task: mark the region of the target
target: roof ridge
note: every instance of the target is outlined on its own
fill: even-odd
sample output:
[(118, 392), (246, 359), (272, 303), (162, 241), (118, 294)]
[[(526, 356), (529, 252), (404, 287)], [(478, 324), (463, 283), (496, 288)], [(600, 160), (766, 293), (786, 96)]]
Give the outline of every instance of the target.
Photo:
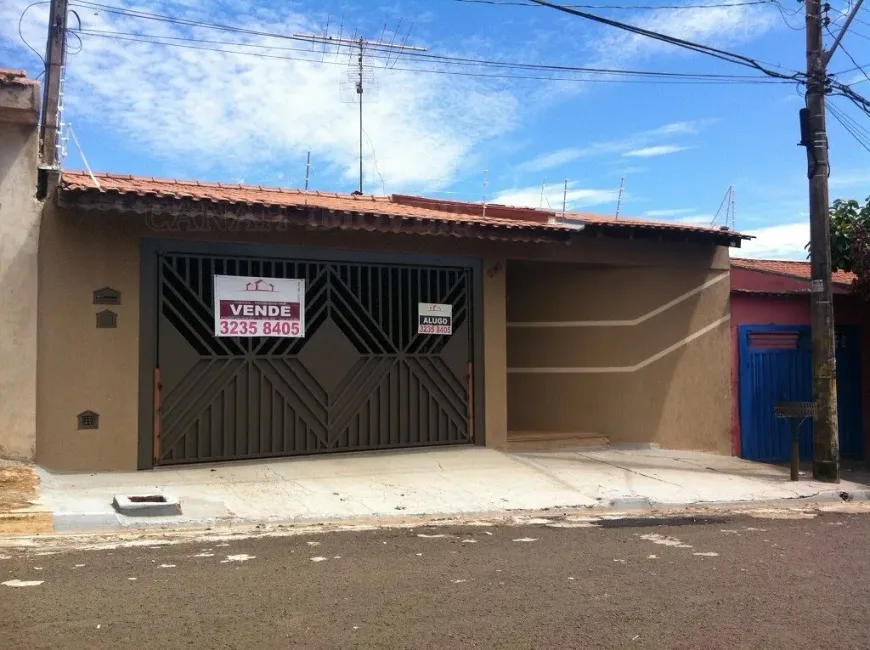
[(94, 176), (99, 180), (95, 187), (90, 173), (79, 170), (63, 171), (60, 191), (80, 193), (97, 191), (122, 196), (138, 195), (152, 199), (189, 199), (237, 205), (288, 207), (307, 207), (351, 214), (371, 213), (387, 217), (413, 220), (419, 218), (483, 224), (498, 227), (576, 231), (583, 226), (593, 231), (637, 230), (659, 231), (659, 236), (665, 233), (680, 233), (680, 237), (691, 236), (724, 246), (731, 246), (748, 237), (736, 231), (727, 231), (672, 222), (657, 222), (636, 218), (617, 219), (590, 213), (571, 213), (572, 220), (553, 218), (558, 211), (489, 204), (484, 215), (481, 203), (393, 194), (388, 196), (349, 194), (238, 183), (228, 183), (202, 180), (161, 178), (104, 172)]
[[(219, 181), (209, 181), (194, 179), (176, 178), (126, 174), (113, 172), (94, 172), (93, 176), (99, 178), (123, 180), (161, 184), (173, 186), (187, 186), (217, 189), (242, 190), (335, 198), (339, 199), (360, 200), (370, 199), (375, 202), (389, 202), (389, 198), (372, 194), (359, 195), (351, 193), (327, 192), (319, 190), (249, 184), (243, 183), (231, 183)], [(74, 176), (89, 179), (91, 174), (84, 170), (63, 170), (63, 175)]]
[(757, 262), (783, 263), (790, 264), (796, 263), (799, 264), (810, 264), (810, 260), (787, 260), (772, 258), (748, 258), (734, 257), (731, 261), (738, 261), (750, 263)]

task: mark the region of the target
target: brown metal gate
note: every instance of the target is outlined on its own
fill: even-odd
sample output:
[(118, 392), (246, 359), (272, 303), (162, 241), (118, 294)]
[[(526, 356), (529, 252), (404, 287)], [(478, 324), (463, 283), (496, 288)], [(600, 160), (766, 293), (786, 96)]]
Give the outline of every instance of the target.
[[(153, 463), (158, 465), (354, 450), (395, 448), (468, 442), (472, 440), (472, 269), (463, 267), (419, 266), (161, 253), (157, 255), (157, 348), (154, 378)], [(213, 278), (214, 274), (306, 279), (306, 338), (216, 338), (213, 329)], [(420, 302), (453, 304), (454, 332), (452, 336), (417, 335), (417, 306)]]

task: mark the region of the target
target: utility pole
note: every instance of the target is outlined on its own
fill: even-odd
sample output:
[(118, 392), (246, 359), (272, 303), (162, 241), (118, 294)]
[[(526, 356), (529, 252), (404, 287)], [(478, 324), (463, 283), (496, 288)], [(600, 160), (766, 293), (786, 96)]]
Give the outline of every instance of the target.
[(820, 0), (805, 0), (807, 81), (806, 108), (800, 111), (802, 144), (807, 153), (809, 189), (811, 262), (811, 313), (814, 407), (813, 475), (816, 480), (838, 483), (840, 479), (840, 464), (836, 377), (835, 334), (832, 291), (828, 176), (829, 172), (828, 145), (826, 129), (826, 95), (829, 85), (827, 65), (864, 0), (856, 3), (829, 51), (825, 51), (823, 43), (823, 28), (827, 19)]
[(58, 166), (58, 118), (61, 99), (61, 81), (66, 55), (66, 36), (68, 5), (67, 0), (52, 0), (50, 7), (45, 63), (45, 75), (42, 108), (42, 119), (40, 123), (40, 158), (42, 166), (53, 167)]

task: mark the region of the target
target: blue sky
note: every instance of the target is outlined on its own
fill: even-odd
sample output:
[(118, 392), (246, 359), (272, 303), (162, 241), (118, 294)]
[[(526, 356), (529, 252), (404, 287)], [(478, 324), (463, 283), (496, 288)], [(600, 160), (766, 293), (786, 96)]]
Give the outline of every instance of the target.
[[(566, 178), (570, 210), (613, 213), (621, 177), (626, 180), (622, 214), (709, 224), (729, 186), (735, 187), (736, 227), (759, 237), (742, 251), (747, 255), (800, 258), (808, 235), (804, 149), (799, 148), (797, 113), (803, 101), (794, 84), (698, 84), (602, 83), (594, 77), (565, 73), (572, 81), (515, 78), (553, 74), (451, 66), (399, 57), (389, 63), (371, 58), (377, 91), (365, 108), (365, 190), (370, 193), (413, 193), (469, 200), (488, 200), (536, 207), (542, 203), (560, 209)], [(348, 192), (356, 187), (358, 134), (356, 105), (347, 102), (348, 54), (284, 39), (145, 20), (72, 3), (87, 35), (72, 40), (66, 79), (64, 121), (70, 122), (92, 169), (100, 171), (303, 187), (306, 152), (312, 150), (311, 188)], [(753, 71), (542, 8), (443, 0), (246, 2), (201, 0), (102, 0), (102, 4), (208, 23), (227, 24), (266, 34), (327, 33), (391, 40), (395, 32), (436, 55), (575, 66), (744, 75)], [(799, 3), (789, 3), (784, 14), (773, 4), (671, 9), (598, 10), (594, 13), (741, 53), (794, 72), (804, 67), (803, 21)], [(870, 155), (835, 121), (829, 118), (833, 198), (862, 198), (870, 194)], [(0, 67), (23, 67), (36, 77), (43, 64), (19, 37), (19, 19), (30, 1), (6, 0), (0, 3)], [(849, 53), (870, 73), (870, 10), (863, 9), (844, 43)], [(21, 34), (37, 51), (44, 49), (47, 3), (37, 3), (21, 19)], [(255, 53), (273, 58), (154, 44), (156, 38), (220, 41), (233, 45), (172, 40), (185, 45)], [(870, 96), (870, 81), (857, 69), (838, 78)], [(832, 103), (869, 129), (870, 120), (842, 97)], [(68, 142), (65, 168), (84, 167), (76, 145)], [(856, 67), (841, 50), (832, 60), (832, 72)], [(455, 75), (445, 71), (513, 75), (508, 79)], [(147, 42), (118, 39), (118, 34), (147, 35)], [(846, 5), (834, 2), (834, 30)], [(738, 2), (742, 0), (691, 1), (692, 5)], [(659, 4), (640, 0), (600, 4)]]

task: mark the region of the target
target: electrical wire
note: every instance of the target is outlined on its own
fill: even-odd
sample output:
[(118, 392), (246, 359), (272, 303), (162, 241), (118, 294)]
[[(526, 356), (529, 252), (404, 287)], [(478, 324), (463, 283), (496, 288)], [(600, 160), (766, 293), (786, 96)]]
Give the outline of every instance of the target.
[[(286, 39), (310, 43), (310, 40), (306, 38), (225, 25), (189, 20), (166, 15), (119, 8), (88, 0), (77, 0), (74, 4), (79, 6), (102, 9), (109, 12), (127, 16), (187, 26), (192, 26), (270, 38)], [(394, 53), (406, 58), (412, 57), (450, 64), (454, 63), (473, 64), (535, 70), (570, 71), (591, 72), (591, 70), (566, 66), (512, 63), (430, 54), (409, 50), (402, 50), (400, 46), (379, 46), (370, 44), (368, 49), (384, 53), (388, 61)], [(374, 54), (369, 54), (370, 57), (380, 58)], [(94, 34), (97, 30), (91, 30)]]
[(870, 137), (866, 134), (857, 129), (850, 123), (847, 115), (841, 111), (835, 106), (832, 104), (828, 107), (830, 113), (840, 124), (863, 148), (870, 152)]
[(71, 30), (67, 29), (66, 32), (68, 36), (73, 36), (78, 42), (78, 48), (74, 51), (70, 50), (69, 45), (67, 43), (67, 54), (74, 55), (78, 54), (82, 51), (83, 47), (83, 43), (80, 37), (75, 30)]
[[(841, 40), (839, 44), (839, 49), (846, 55), (855, 66), (852, 70), (857, 70), (861, 72), (868, 81), (870, 81), (870, 76), (867, 72), (856, 60), (846, 48), (844, 43)], [(836, 38), (829, 26), (824, 27), (832, 37)]]
[(840, 95), (847, 98), (861, 110), (869, 116), (870, 116), (870, 101), (856, 92), (848, 85), (837, 82), (831, 83), (832, 89), (831, 93), (834, 95)]
[[(771, 4), (771, 0), (750, 0), (743, 2), (720, 3), (685, 5), (597, 5), (577, 4), (561, 5), (567, 8), (578, 9), (623, 10), (672, 10), (718, 8)], [(479, 4), (501, 6), (538, 7), (543, 6), (530, 2), (524, 2), (517, 0), (455, 0), (455, 1), (468, 4)]]
[(860, 133), (863, 138), (870, 141), (870, 129), (869, 129), (850, 116), (845, 110), (841, 109), (831, 101), (827, 107), (833, 112), (838, 113), (840, 117), (848, 123), (856, 132)]
[[(832, 6), (828, 5), (828, 9), (840, 14), (841, 17), (847, 17), (851, 14), (849, 12), (845, 12)], [(854, 22), (858, 22), (867, 26), (870, 26), (870, 21), (864, 20), (860, 18), (856, 15), (853, 19)]]
[[(51, 1), (38, 1), (30, 4), (21, 13), (18, 23), (18, 33), (21, 40), (40, 60), (43, 64), (43, 68), (47, 67), (47, 63), (42, 54), (28, 43), (23, 34), (22, 25), (24, 19), (28, 11), (35, 6), (42, 5), (51, 4)], [(44, 75), (44, 69), (43, 70)]]
[(795, 70), (793, 74), (787, 75), (774, 71), (764, 66), (782, 67), (770, 64), (766, 64), (747, 56), (696, 43), (632, 25), (574, 9), (545, 0), (530, 0), (540, 5), (547, 7), (595, 22), (617, 28), (621, 30), (671, 44), (729, 62), (755, 69), (771, 77), (783, 79), (798, 79), (806, 75)]
[(287, 35), (242, 28), (236, 26), (213, 23), (136, 10), (116, 7), (86, 0), (77, 0), (70, 6), (77, 6), (125, 16), (192, 27), (199, 27), (258, 36), (284, 39), (310, 43), (308, 39)]
[(788, 28), (794, 31), (804, 31), (804, 26), (802, 25), (795, 26), (790, 23), (786, 15), (787, 13), (792, 17), (796, 16), (799, 12), (799, 10), (789, 10), (782, 6), (782, 3), (778, 0), (770, 0), (769, 3), (776, 7), (780, 14), (783, 22)]
[[(431, 68), (390, 66), (391, 70), (485, 78), (580, 82), (666, 83), (692, 83), (725, 84), (739, 83), (756, 84), (775, 83), (779, 80), (753, 75), (721, 75), (706, 73), (687, 73), (656, 71), (592, 68), (499, 62), (469, 59), (472, 65), (477, 66), (560, 72), (571, 72), (600, 75), (613, 78), (598, 78), (504, 74), (488, 74)], [(210, 45), (251, 48), (265, 50), (309, 52), (308, 49), (233, 42), (185, 37), (176, 37), (85, 29), (77, 31), (79, 35), (106, 38), (123, 41), (149, 43), (191, 49), (272, 59), (298, 61), (307, 63), (346, 66), (342, 62), (246, 51), (232, 50), (221, 47), (209, 47)], [(437, 63), (460, 63), (461, 59), (451, 60), (446, 56), (444, 60)]]

